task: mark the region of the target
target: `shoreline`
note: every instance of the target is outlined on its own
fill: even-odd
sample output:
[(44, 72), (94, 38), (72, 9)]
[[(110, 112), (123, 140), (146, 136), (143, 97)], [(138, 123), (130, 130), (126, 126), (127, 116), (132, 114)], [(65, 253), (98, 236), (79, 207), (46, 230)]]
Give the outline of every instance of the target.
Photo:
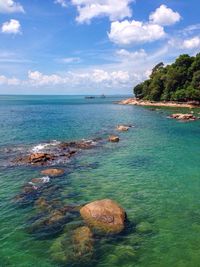
[(173, 102), (156, 102), (144, 100), (138, 100), (135, 98), (129, 98), (120, 101), (116, 103), (122, 105), (132, 105), (145, 106), (162, 107), (174, 107), (191, 108), (200, 108), (200, 105), (196, 105), (191, 103), (187, 103)]

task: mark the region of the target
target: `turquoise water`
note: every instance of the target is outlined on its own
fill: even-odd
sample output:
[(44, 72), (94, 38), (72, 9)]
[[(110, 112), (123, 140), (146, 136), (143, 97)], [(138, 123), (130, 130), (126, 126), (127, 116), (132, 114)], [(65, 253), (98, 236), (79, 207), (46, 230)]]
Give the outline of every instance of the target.
[[(37, 266), (42, 267), (54, 267), (63, 266), (53, 259), (51, 253), (51, 246), (62, 233), (46, 238), (40, 238), (27, 231), (30, 218), (38, 212), (34, 205), (18, 206), (12, 199), (20, 193), (23, 185), (35, 177), (39, 177), (40, 167), (20, 166), (10, 166), (8, 158), (12, 149), (18, 154), (21, 148), (30, 148), (39, 144), (55, 140), (59, 141), (78, 140), (84, 138), (89, 139), (98, 137), (107, 138), (109, 134), (115, 134), (115, 127), (119, 124), (131, 124), (135, 126), (125, 133), (120, 133), (120, 142), (116, 144), (105, 143), (90, 150), (83, 151), (68, 163), (56, 165), (66, 169), (65, 177), (55, 179), (52, 186), (59, 186), (59, 190), (55, 189), (51, 197), (57, 199), (66, 204), (81, 204), (101, 198), (111, 198), (120, 203), (125, 209), (131, 225), (128, 232), (115, 239), (99, 239), (95, 241), (96, 251), (94, 258), (87, 264), (79, 263), (78, 266), (112, 267), (116, 266), (131, 267), (196, 267), (200, 266), (200, 200), (199, 196), (200, 184), (200, 121), (183, 123), (167, 118), (170, 113), (178, 111), (174, 109), (160, 109), (153, 111), (147, 108), (132, 106), (124, 106), (113, 104), (119, 98), (113, 97), (102, 99), (85, 100), (83, 96), (47, 96), (43, 97), (31, 96), (0, 96), (0, 217), (0, 267), (19, 267)], [(152, 230), (148, 233), (137, 232), (135, 226), (142, 222), (148, 223)], [(75, 264), (71, 263), (64, 266), (72, 266)]]

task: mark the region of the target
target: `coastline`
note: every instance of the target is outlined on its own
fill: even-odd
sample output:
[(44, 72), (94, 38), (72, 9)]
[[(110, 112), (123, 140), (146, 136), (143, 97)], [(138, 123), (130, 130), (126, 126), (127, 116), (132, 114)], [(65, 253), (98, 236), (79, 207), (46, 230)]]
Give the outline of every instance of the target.
[(144, 100), (138, 100), (135, 98), (129, 98), (120, 101), (116, 103), (122, 105), (132, 105), (145, 106), (162, 107), (174, 107), (191, 108), (199, 108), (200, 106), (200, 105), (196, 105), (192, 103), (188, 103), (170, 102), (156, 102)]

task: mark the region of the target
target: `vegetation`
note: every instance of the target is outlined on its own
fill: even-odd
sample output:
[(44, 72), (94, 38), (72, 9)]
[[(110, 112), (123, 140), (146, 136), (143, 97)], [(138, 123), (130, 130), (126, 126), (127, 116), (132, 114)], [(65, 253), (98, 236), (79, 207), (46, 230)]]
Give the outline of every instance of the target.
[(200, 53), (195, 57), (191, 57), (186, 54), (179, 56), (173, 64), (165, 66), (162, 62), (156, 65), (153, 69), (149, 79), (135, 86), (134, 91), (135, 96), (140, 99), (154, 101), (200, 101)]

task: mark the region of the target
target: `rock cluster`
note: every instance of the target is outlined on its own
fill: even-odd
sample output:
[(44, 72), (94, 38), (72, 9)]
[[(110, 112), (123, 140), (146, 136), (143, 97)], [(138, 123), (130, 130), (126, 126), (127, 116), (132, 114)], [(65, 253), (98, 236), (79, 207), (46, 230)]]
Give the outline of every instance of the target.
[(188, 114), (176, 113), (177, 114), (172, 114), (170, 117), (174, 119), (185, 121), (193, 121), (197, 119), (193, 114), (189, 113)]

